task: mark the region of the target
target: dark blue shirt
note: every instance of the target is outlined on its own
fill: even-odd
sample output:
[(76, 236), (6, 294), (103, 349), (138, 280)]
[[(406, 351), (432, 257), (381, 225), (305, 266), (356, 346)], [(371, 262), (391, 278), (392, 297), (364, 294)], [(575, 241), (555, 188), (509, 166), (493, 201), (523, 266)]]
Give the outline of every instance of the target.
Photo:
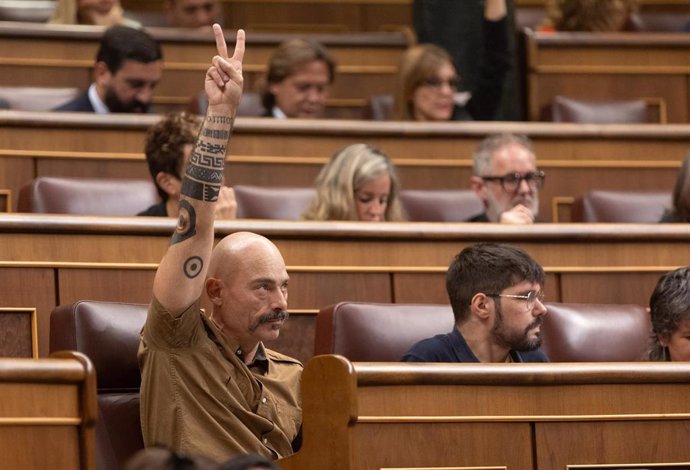
[[(436, 362), (459, 363), (480, 362), (469, 347), (464, 338), (458, 329), (455, 327), (451, 333), (437, 335), (431, 338), (425, 339), (415, 344), (402, 358), (402, 362)], [(540, 350), (525, 352), (511, 350), (509, 353), (513, 362), (549, 362), (548, 357)]]

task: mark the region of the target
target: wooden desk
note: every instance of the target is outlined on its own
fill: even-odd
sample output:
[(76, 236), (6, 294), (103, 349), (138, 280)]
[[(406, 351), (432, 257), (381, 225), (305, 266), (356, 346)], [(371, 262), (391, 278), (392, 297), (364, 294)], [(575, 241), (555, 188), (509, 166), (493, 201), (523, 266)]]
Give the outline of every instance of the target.
[[(238, 221), (216, 223), (217, 237), (241, 230), (253, 231), (269, 237), (281, 250), (291, 275), (290, 308), (292, 316), (274, 347), (304, 360), (313, 354), (314, 318), (319, 308), (342, 300), (379, 302), (424, 303), (446, 303), (445, 274), (449, 261), (465, 246), (482, 241), (508, 242), (524, 247), (547, 271), (546, 293), (548, 301), (596, 303), (633, 303), (645, 305), (660, 275), (685, 263), (690, 257), (690, 225), (541, 224), (524, 228), (486, 224), (387, 224), (260, 221)], [(0, 287), (0, 307), (37, 309), (38, 350), (42, 356), (48, 352), (49, 316), (54, 306), (86, 299), (149, 303), (154, 273), (168, 245), (175, 219), (71, 217), (9, 214), (0, 216), (0, 276), (4, 281)]]
[[(10, 22), (0, 22), (0, 86), (87, 87), (91, 81), (91, 73), (103, 28), (94, 26), (74, 25), (68, 26)], [(392, 93), (392, 81), (396, 74), (400, 56), (410, 43), (409, 36), (402, 33), (383, 32), (352, 35), (325, 34), (309, 36), (325, 45), (338, 62), (336, 76), (328, 105), (333, 117), (360, 117), (370, 95)], [(159, 110), (184, 110), (193, 95), (203, 89), (203, 76), (216, 50), (212, 33), (166, 28), (147, 28), (151, 35), (161, 43), (164, 61), (164, 72), (154, 97), (154, 103)], [(270, 54), (282, 42), (293, 35), (274, 33), (252, 33), (247, 36), (247, 48), (244, 61), (245, 90), (256, 90), (264, 76)], [(227, 37), (230, 49), (234, 43), (234, 31), (229, 31)]]
[(439, 364), (351, 363), (341, 356), (319, 356), (308, 362), (302, 377), (303, 411), (303, 445), (299, 453), (278, 462), (283, 470), (326, 468), (335, 470), (424, 469), (513, 469), (528, 470), (631, 468), (688, 468), (690, 464), (687, 443), (689, 437), (690, 413), (687, 397), (690, 392), (690, 363), (552, 364)]
[(528, 30), (525, 32), (527, 69), (528, 116), (531, 121), (540, 120), (542, 109), (550, 104), (556, 95), (593, 100), (624, 100), (646, 98), (662, 102), (667, 110), (669, 123), (690, 123), (688, 104), (690, 93), (690, 37), (682, 33), (535, 33)]
[(0, 451), (3, 469), (12, 470), (34, 469), (38, 470), (63, 469), (96, 470), (95, 446), (95, 424), (97, 417), (96, 376), (92, 363), (87, 357), (78, 353), (64, 352), (47, 359), (0, 359)]
[[(471, 155), (478, 143), (488, 134), (506, 132), (527, 134), (533, 141), (539, 164), (547, 173), (546, 184), (541, 193), (541, 219), (547, 221), (552, 220), (552, 201), (557, 197), (574, 197), (593, 189), (630, 190), (670, 190), (674, 185), (678, 169), (689, 148), (690, 125), (590, 125), (535, 123), (480, 122), (435, 124), (328, 120), (278, 120), (262, 118), (239, 118), (237, 122), (227, 163), (226, 177), (229, 184), (292, 186), (310, 186), (321, 167), (336, 150), (356, 142), (366, 142), (385, 150), (397, 165), (404, 189), (468, 189), (472, 166)], [(15, 207), (19, 187), (37, 176), (73, 176), (147, 179), (149, 175), (142, 151), (146, 130), (158, 120), (158, 116), (98, 116), (75, 113), (34, 113), (7, 111), (0, 113), (0, 189), (12, 190)]]

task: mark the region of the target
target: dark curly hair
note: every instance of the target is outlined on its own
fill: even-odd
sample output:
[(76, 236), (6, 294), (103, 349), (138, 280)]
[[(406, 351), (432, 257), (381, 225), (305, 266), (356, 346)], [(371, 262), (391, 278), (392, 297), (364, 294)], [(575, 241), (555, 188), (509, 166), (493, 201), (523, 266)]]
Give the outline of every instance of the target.
[(200, 117), (185, 113), (168, 114), (160, 121), (149, 129), (146, 137), (145, 152), (149, 170), (162, 200), (167, 200), (167, 193), (156, 183), (156, 176), (161, 172), (169, 173), (181, 179), (184, 160), (184, 146), (188, 144), (193, 145), (198, 135), (201, 123)]
[(666, 360), (665, 347), (661, 342), (661, 338), (666, 338), (676, 331), (680, 323), (690, 319), (690, 267), (683, 267), (667, 273), (660, 278), (650, 298), (650, 310), (652, 326), (648, 356), (651, 361), (661, 361)]

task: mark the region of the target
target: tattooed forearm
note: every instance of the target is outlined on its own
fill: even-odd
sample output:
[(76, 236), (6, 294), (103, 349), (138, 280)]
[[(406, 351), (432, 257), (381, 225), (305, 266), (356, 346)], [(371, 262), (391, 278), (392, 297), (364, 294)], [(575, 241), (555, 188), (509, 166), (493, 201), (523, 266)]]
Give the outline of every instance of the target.
[(219, 115), (209, 115), (206, 119), (188, 162), (185, 175), (182, 183), (181, 194), (197, 200), (211, 202), (217, 201), (223, 180), (224, 162), (228, 142), (230, 137), (233, 118), (229, 116)]
[(215, 139), (226, 141), (230, 138), (230, 131), (226, 130), (208, 129), (204, 128), (202, 131), (202, 136), (209, 137)]
[(193, 237), (196, 233), (196, 212), (193, 206), (187, 201), (182, 199), (180, 201), (177, 226), (171, 240), (171, 245), (178, 243)]
[(206, 118), (207, 122), (215, 124), (232, 124), (233, 118), (230, 116), (208, 115), (210, 116), (206, 116)]
[(192, 256), (185, 261), (183, 267), (183, 272), (188, 278), (192, 279), (198, 276), (202, 270), (203, 266), (203, 259), (198, 256)]
[(217, 201), (223, 178), (224, 161), (226, 148), (226, 143), (212, 143), (199, 139), (190, 157), (187, 168), (181, 191), (182, 194), (194, 199), (205, 201)]

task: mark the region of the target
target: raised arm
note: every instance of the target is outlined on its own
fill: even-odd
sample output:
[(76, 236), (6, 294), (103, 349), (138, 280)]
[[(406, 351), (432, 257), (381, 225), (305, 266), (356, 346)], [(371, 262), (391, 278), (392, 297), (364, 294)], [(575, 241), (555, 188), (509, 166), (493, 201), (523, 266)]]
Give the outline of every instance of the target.
[(205, 89), (209, 104), (206, 115), (182, 180), (178, 222), (169, 247), (157, 271), (154, 282), (153, 293), (157, 300), (173, 315), (182, 313), (201, 295), (214, 241), (213, 220), (223, 180), (224, 163), (237, 107), (241, 96), (243, 83), (242, 66), (245, 44), (244, 31), (238, 30), (234, 55), (229, 57), (222, 29), (217, 25), (213, 25), (218, 54), (212, 58), (212, 64), (206, 72)]

